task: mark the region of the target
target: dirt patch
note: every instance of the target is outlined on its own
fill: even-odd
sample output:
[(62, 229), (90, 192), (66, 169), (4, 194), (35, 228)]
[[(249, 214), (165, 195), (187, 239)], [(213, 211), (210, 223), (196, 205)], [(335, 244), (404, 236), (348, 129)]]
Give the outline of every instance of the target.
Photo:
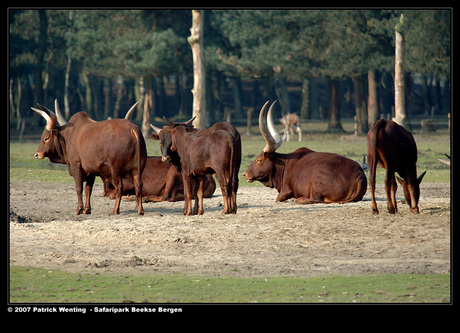
[(402, 189), (398, 191), (399, 214), (393, 215), (387, 214), (383, 185), (377, 186), (377, 201), (381, 213), (377, 217), (371, 214), (369, 192), (359, 203), (299, 205), (292, 202), (276, 203), (276, 190), (263, 187), (240, 187), (238, 195), (238, 215), (221, 215), (223, 201), (218, 188), (214, 197), (205, 200), (205, 214), (201, 216), (182, 216), (183, 202), (169, 203), (145, 203), (145, 216), (136, 216), (135, 202), (122, 202), (120, 215), (109, 215), (115, 202), (102, 197), (102, 186), (96, 183), (93, 194), (91, 215), (76, 215), (76, 194), (73, 185), (48, 182), (10, 180), (10, 264), (15, 265), (26, 265), (77, 271), (99, 272), (103, 270), (140, 274), (182, 273), (221, 276), (318, 276), (334, 274), (349, 275), (396, 273), (450, 273), (450, 183), (429, 183), (421, 185), (420, 214), (412, 215), (407, 205), (400, 203), (403, 198)]

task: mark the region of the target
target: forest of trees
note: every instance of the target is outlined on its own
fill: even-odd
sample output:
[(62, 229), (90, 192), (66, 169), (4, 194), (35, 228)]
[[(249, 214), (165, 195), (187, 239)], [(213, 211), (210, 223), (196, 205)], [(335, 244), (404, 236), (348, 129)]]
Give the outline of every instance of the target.
[[(203, 32), (206, 91), (206, 125), (229, 119), (239, 125), (245, 125), (248, 117), (255, 120), (261, 106), (267, 100), (279, 99), (278, 116), (290, 112), (297, 112), (303, 120), (318, 119), (328, 121), (328, 131), (342, 131), (341, 117), (358, 116), (359, 132), (366, 133), (369, 126), (382, 115), (390, 113), (394, 104), (395, 26), (403, 12), (405, 20), (404, 34), (405, 44), (404, 76), (406, 91), (406, 108), (411, 115), (444, 115), (450, 112), (451, 10), (306, 10), (204, 10)], [(141, 124), (145, 109), (152, 121), (164, 115), (173, 120), (190, 118), (192, 111), (193, 65), (191, 48), (187, 40), (191, 33), (192, 10), (35, 10), (9, 9), (9, 81), (10, 129), (14, 131), (43, 124), (42, 118), (35, 115), (29, 108), (39, 103), (50, 107), (58, 99), (67, 120), (73, 113), (84, 110), (95, 120), (123, 117), (134, 101), (141, 100), (133, 120)]]

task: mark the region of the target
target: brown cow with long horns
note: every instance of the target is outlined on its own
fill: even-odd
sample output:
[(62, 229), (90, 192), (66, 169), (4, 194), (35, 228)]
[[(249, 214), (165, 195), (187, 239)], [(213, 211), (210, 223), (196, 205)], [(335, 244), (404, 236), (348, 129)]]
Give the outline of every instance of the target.
[(267, 101), (261, 110), (259, 117), (259, 125), (260, 131), (266, 142), (266, 146), (256, 159), (248, 168), (243, 175), (248, 182), (258, 181), (271, 188), (275, 187), (278, 191), (277, 201), (284, 201), (290, 198), (295, 198), (297, 203), (305, 204), (320, 203), (344, 203), (360, 201), (366, 192), (367, 186), (367, 179), (360, 165), (356, 162), (345, 157), (332, 153), (316, 152), (304, 147), (300, 148), (289, 154), (282, 154), (274, 152), (282, 145), (282, 140), (274, 125), (272, 114), (272, 110), (276, 100), (270, 107), (267, 117), (267, 125), (265, 121), (266, 110), (269, 102)]
[[(68, 123), (63, 118), (56, 99), (55, 104), (56, 114), (50, 110), (38, 104), (40, 109), (31, 108), (47, 121), (40, 143), (34, 156), (38, 159), (48, 157), (51, 162), (56, 163), (67, 164), (69, 173), (75, 180), (78, 202), (77, 214), (91, 214), (90, 198), (96, 175), (111, 180), (116, 190), (116, 202), (112, 214), (118, 214), (123, 190), (123, 178), (132, 179), (135, 185), (136, 198), (138, 203), (138, 214), (143, 216), (144, 212), (142, 205), (142, 174), (145, 166), (147, 153), (144, 139), (138, 127), (126, 119), (116, 119), (97, 122), (88, 117), (87, 112), (78, 112), (71, 117)], [(83, 208), (82, 194), (84, 180), (86, 183), (85, 188), (86, 202)], [(58, 119), (61, 126), (57, 126)]]

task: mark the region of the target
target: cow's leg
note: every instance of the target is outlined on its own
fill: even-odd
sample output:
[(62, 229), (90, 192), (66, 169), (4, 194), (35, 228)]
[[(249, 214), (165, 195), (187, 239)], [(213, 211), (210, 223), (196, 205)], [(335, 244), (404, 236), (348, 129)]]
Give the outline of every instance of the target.
[(123, 184), (122, 179), (119, 175), (119, 174), (113, 171), (112, 172), (112, 182), (115, 188), (116, 192), (116, 200), (114, 208), (112, 214), (119, 214), (120, 203), (121, 201), (123, 190)]
[(295, 202), (299, 204), (307, 204), (324, 203), (331, 203), (329, 202), (325, 202), (325, 201), (321, 199), (304, 197), (300, 197), (295, 199)]
[(77, 197), (78, 199), (77, 215), (81, 214), (83, 211), (83, 202), (82, 198), (83, 184), (82, 176), (80, 168), (73, 168), (72, 173), (76, 186)]
[(86, 199), (85, 208), (83, 211), (84, 214), (91, 214), (91, 208), (90, 199), (94, 182), (95, 180), (95, 175), (93, 174), (89, 174), (87, 177), (85, 188), (85, 195)]
[(391, 182), (392, 201), (392, 204), (394, 208), (394, 213), (397, 213), (398, 211), (396, 199), (397, 184), (396, 179), (394, 173)]
[(222, 214), (227, 214), (231, 212), (229, 212), (228, 197), (228, 188), (226, 178), (224, 174), (222, 173), (216, 173), (216, 176), (218, 180), (222, 192), (223, 198), (224, 208), (222, 212)]
[(377, 164), (374, 160), (374, 158), (373, 154), (368, 153), (369, 173), (369, 186), (371, 194), (371, 204), (372, 214), (377, 215), (375, 214), (379, 214), (375, 197), (376, 179), (376, 172)]
[(193, 213), (195, 215), (203, 215), (204, 211), (203, 203), (203, 199), (204, 179), (206, 178), (200, 176), (200, 177), (196, 178), (195, 181), (194, 187), (195, 197), (195, 205)]
[(186, 215), (192, 215), (191, 201), (192, 197), (192, 190), (191, 177), (183, 175), (184, 196), (184, 205), (183, 214)]
[(282, 187), (276, 199), (276, 201), (281, 202), (285, 201), (293, 197), (293, 195), (292, 191), (290, 187), (285, 185), (285, 186)]
[(142, 202), (142, 187), (143, 185), (141, 177), (138, 176), (140, 175), (136, 173), (134, 174), (133, 175), (133, 179), (135, 187), (136, 198), (138, 206), (138, 215), (144, 215), (144, 212)]
[(394, 188), (395, 185), (396, 187), (395, 180), (394, 172), (391, 167), (387, 166), (385, 177), (385, 189), (387, 197), (387, 204), (388, 210), (390, 214), (395, 214), (395, 205), (394, 207), (395, 202), (395, 198), (396, 197), (392, 198), (392, 192)]

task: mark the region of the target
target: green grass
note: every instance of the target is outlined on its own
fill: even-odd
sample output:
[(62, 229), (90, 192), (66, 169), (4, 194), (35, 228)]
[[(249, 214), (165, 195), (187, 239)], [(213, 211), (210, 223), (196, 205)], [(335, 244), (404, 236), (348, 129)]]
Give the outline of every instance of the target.
[(123, 302), (156, 303), (313, 303), (323, 302), (344, 303), (450, 303), (450, 274), (427, 275), (405, 274), (369, 276), (338, 276), (303, 278), (279, 277), (254, 278), (218, 277), (195, 276), (174, 274), (166, 275), (134, 276), (109, 272), (102, 272), (98, 274), (74, 273), (30, 267), (21, 267), (11, 266), (10, 271), (10, 303), (119, 303)]
[[(48, 159), (38, 160), (33, 157), (39, 141), (32, 142), (10, 142), (10, 174), (13, 179), (54, 181), (68, 183), (73, 183), (73, 179), (68, 174), (66, 165), (62, 165), (50, 163)], [(313, 150), (318, 151), (337, 153), (356, 161), (361, 164), (363, 155), (367, 154), (367, 142), (366, 137), (355, 138), (351, 135), (313, 133), (313, 124), (309, 124), (304, 132), (303, 139), (300, 143), (296, 141), (286, 142), (279, 148), (278, 153), (289, 153), (300, 147), (305, 146)], [(436, 160), (439, 158), (445, 159), (444, 153), (450, 154), (450, 135), (446, 130), (422, 135), (415, 133), (415, 138), (418, 148), (418, 161), (417, 165), (419, 173), (428, 170), (423, 182), (450, 182), (450, 169)], [(260, 134), (255, 133), (257, 128), (253, 127), (253, 136), (242, 135), (242, 161), (239, 176), (241, 186), (264, 186), (258, 182), (250, 184), (244, 180), (243, 173), (263, 149), (265, 142)], [(147, 144), (148, 156), (160, 156), (159, 142), (148, 139)], [(377, 173), (377, 183), (383, 183), (384, 172), (380, 167)], [(240, 133), (245, 133), (245, 129), (240, 129)]]

